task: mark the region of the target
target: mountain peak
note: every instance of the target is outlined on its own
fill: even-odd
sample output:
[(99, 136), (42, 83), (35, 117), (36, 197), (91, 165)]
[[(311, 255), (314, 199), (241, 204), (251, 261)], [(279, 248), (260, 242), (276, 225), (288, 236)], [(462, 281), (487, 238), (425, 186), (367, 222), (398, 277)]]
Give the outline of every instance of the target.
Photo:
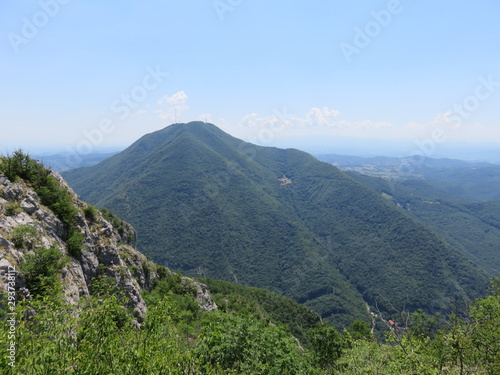
[(149, 134), (163, 133), (167, 133), (166, 134), (179, 132), (182, 133), (188, 132), (193, 133), (197, 133), (205, 131), (217, 132), (228, 135), (215, 125), (214, 124), (201, 121), (193, 121), (185, 123), (176, 123), (169, 125), (162, 129), (158, 131)]
[(191, 143), (196, 142), (196, 143), (209, 144), (215, 140), (233, 141), (237, 140), (213, 124), (200, 121), (194, 121), (186, 123), (177, 123), (169, 125), (164, 128), (145, 135), (135, 142), (127, 149), (125, 151), (137, 149), (142, 150), (158, 151), (176, 142), (182, 138), (185, 142), (188, 138)]

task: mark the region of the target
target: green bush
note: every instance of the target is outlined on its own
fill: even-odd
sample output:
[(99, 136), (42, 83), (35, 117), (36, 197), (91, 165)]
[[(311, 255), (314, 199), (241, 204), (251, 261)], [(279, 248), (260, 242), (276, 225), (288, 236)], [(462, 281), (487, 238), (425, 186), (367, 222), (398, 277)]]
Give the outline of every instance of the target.
[(148, 305), (156, 305), (160, 300), (166, 296), (178, 295), (179, 296), (190, 296), (190, 298), (196, 295), (196, 290), (193, 285), (185, 280), (183, 280), (181, 274), (170, 272), (162, 278), (153, 280), (153, 287), (151, 291), (144, 291), (143, 294), (145, 300)]
[(66, 242), (68, 249), (68, 253), (73, 256), (79, 256), (81, 253), (83, 248), (84, 236), (77, 230), (79, 229), (71, 229), (70, 233)]
[[(72, 306), (59, 296), (51, 295), (29, 301), (19, 301), (16, 308), (16, 365), (11, 369), (6, 355), (0, 356), (1, 374), (130, 374), (152, 375), (157, 374), (203, 374), (207, 375), (238, 374), (252, 375), (269, 374), (382, 374), (387, 375), (500, 374), (500, 291), (497, 280), (489, 296), (472, 304), (467, 319), (453, 319), (452, 325), (436, 331), (431, 320), (421, 314), (414, 315), (412, 328), (400, 326), (387, 332), (387, 342), (363, 338), (356, 339), (348, 332), (342, 335), (332, 327), (318, 326), (308, 330), (315, 349), (302, 348), (298, 341), (281, 327), (252, 316), (242, 316), (224, 312), (202, 313), (188, 296), (169, 295), (150, 307), (139, 330), (132, 322), (133, 317), (124, 305), (123, 295), (113, 292), (107, 283), (95, 282), (96, 294), (87, 298), (82, 298), (77, 306)], [(0, 319), (0, 332), (6, 332), (10, 329), (7, 319)], [(366, 324), (354, 324), (349, 330), (365, 332)], [(42, 257), (43, 264), (51, 263), (50, 257)], [(0, 305), (6, 301), (0, 298)]]
[(21, 248), (30, 247), (35, 244), (38, 239), (38, 234), (35, 226), (30, 224), (21, 224), (14, 228), (12, 236), (12, 241), (17, 248)]
[(123, 221), (120, 219), (115, 215), (108, 209), (107, 208), (103, 208), (100, 210), (105, 220), (106, 220), (110, 223), (111, 223), (113, 227), (117, 229), (122, 226)]
[(343, 352), (347, 347), (346, 338), (338, 332), (336, 328), (322, 324), (318, 324), (316, 328), (309, 330), (310, 340), (314, 354), (315, 360), (324, 368), (333, 369), (336, 363), (341, 356)]
[(157, 272), (160, 279), (162, 279), (166, 277), (169, 273), (169, 271), (165, 266), (161, 266), (161, 265), (157, 267)]
[(22, 212), (22, 208), (21, 210), (20, 205), (18, 202), (9, 202), (7, 205), (5, 210), (7, 211), (4, 213), (8, 216), (14, 216)]
[(62, 253), (54, 246), (50, 248), (40, 248), (35, 250), (33, 254), (29, 254), (25, 255), (20, 264), (20, 270), (24, 277), (26, 282), (26, 286), (33, 295), (45, 295), (57, 292), (59, 288), (58, 283), (58, 274), (67, 262), (62, 256)]
[(371, 327), (367, 322), (359, 320), (355, 320), (347, 329), (347, 331), (353, 339), (368, 339), (372, 338), (371, 329)]
[(26, 172), (30, 169), (29, 165), (31, 164), (29, 159), (26, 154), (22, 153), (22, 151), (18, 150), (13, 153), (12, 157), (2, 157), (0, 160), (0, 169), (5, 175), (9, 180), (14, 181), (20, 177), (22, 178), (26, 177)]
[(91, 205), (88, 205), (84, 210), (84, 214), (87, 220), (92, 221), (93, 221), (96, 219), (98, 212), (97, 208)]
[(201, 359), (208, 367), (236, 373), (255, 374), (313, 374), (318, 373), (311, 365), (308, 356), (300, 351), (297, 341), (280, 328), (248, 317), (233, 316), (220, 313), (216, 313), (210, 316), (208, 324), (202, 329), (199, 342), (194, 351), (195, 356)]
[(109, 222), (118, 233), (122, 239), (124, 241), (128, 244), (134, 245), (136, 241), (136, 236), (134, 231), (130, 229), (130, 225), (116, 216), (110, 210), (106, 208), (102, 208), (100, 211), (104, 219)]

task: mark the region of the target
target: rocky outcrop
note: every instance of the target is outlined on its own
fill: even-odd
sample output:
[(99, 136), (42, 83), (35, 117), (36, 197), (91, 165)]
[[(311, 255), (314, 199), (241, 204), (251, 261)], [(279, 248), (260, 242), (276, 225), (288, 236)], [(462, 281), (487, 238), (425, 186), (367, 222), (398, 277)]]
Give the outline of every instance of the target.
[[(77, 228), (83, 235), (84, 246), (80, 255), (70, 256), (65, 240), (68, 230), (51, 210), (41, 204), (36, 192), (22, 181), (12, 182), (0, 173), (0, 286), (4, 290), (8, 274), (15, 268), (16, 282), (16, 291), (26, 287), (24, 278), (20, 270), (21, 259), (27, 254), (33, 254), (36, 249), (55, 247), (61, 251), (61, 256), (69, 259), (63, 268), (60, 277), (66, 299), (71, 303), (77, 303), (79, 299), (92, 293), (93, 283), (98, 278), (110, 280), (127, 296), (139, 320), (147, 309), (141, 294), (141, 289), (148, 289), (157, 276), (157, 266), (131, 246), (136, 234), (130, 225), (122, 225), (119, 231), (109, 223), (97, 209), (89, 209), (87, 204), (79, 200), (59, 175), (53, 174), (62, 186), (66, 186), (78, 211)], [(85, 215), (86, 210), (93, 213), (90, 218)]]
[[(68, 230), (62, 221), (48, 208), (41, 204), (38, 195), (22, 180), (13, 182), (0, 173), (0, 288), (5, 289), (8, 276), (15, 274), (17, 295), (29, 298), (30, 292), (26, 287), (26, 283), (20, 268), (21, 261), (26, 254), (32, 254), (39, 248), (57, 248), (67, 260), (59, 275), (66, 299), (75, 305), (81, 298), (92, 294), (97, 280), (106, 280), (125, 294), (139, 322), (146, 311), (146, 306), (141, 294), (141, 290), (149, 290), (153, 285), (153, 280), (159, 277), (158, 273), (159, 267), (134, 248), (136, 235), (133, 227), (110, 214), (105, 218), (102, 212), (80, 200), (57, 172), (52, 174), (59, 184), (67, 189), (73, 204), (77, 209), (77, 229), (83, 236), (83, 250), (75, 256), (70, 254), (66, 242)], [(204, 285), (188, 278), (184, 278), (196, 291), (196, 299), (201, 309), (209, 311), (218, 309)]]
[(217, 309), (218, 308), (211, 296), (208, 290), (206, 285), (198, 282), (188, 277), (184, 277), (183, 280), (194, 287), (196, 295), (195, 299), (201, 309), (209, 312)]

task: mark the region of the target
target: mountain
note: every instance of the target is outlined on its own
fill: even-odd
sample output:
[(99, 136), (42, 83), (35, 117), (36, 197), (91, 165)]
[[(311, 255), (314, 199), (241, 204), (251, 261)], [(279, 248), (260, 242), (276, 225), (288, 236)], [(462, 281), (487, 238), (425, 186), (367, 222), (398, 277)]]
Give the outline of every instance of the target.
[(106, 207), (135, 226), (138, 234), (138, 249), (162, 264), (191, 275), (222, 279), (246, 285), (260, 287), (285, 295), (305, 304), (338, 325), (344, 326), (356, 319), (368, 320), (367, 305), (391, 312), (421, 309), (431, 312), (464, 309), (468, 300), (483, 294), (487, 280), (483, 270), (425, 226), (417, 222), (371, 189), (335, 167), (298, 150), (256, 146), (230, 136), (211, 124), (193, 122), (185, 124), (177, 124), (144, 136), (122, 152), (91, 167), (76, 169), (63, 173), (73, 189), (84, 199), (100, 207)]
[[(441, 183), (428, 179), (389, 180), (352, 172), (352, 176), (364, 184), (372, 188), (395, 205), (401, 208), (406, 214), (425, 225), (454, 247), (459, 250), (486, 271), (489, 276), (500, 276), (500, 259), (498, 255), (500, 251), (500, 201), (491, 201), (479, 202), (467, 200), (464, 196), (451, 194), (448, 190), (443, 190)], [(468, 180), (463, 180), (465, 186)]]
[(384, 167), (390, 167), (394, 168), (401, 167), (402, 163), (410, 164), (413, 167), (423, 171), (434, 168), (444, 169), (457, 168), (474, 168), (498, 166), (498, 165), (486, 162), (478, 161), (469, 161), (445, 158), (436, 158), (414, 155), (406, 157), (395, 157), (381, 156), (367, 157), (333, 154), (315, 154), (314, 156), (323, 161), (334, 164), (342, 168), (348, 167), (352, 168), (357, 167), (370, 166), (376, 169)]
[(496, 200), (500, 200), (500, 165), (484, 162), (475, 162), (443, 158), (433, 158), (413, 155), (405, 158), (379, 156), (370, 158), (332, 154), (315, 155), (320, 160), (330, 163), (346, 171), (353, 171), (362, 174), (375, 177), (390, 178), (394, 180), (422, 179), (448, 195), (452, 195), (455, 200), (474, 201), (480, 202)]
[(117, 152), (90, 153), (84, 155), (77, 153), (64, 152), (66, 153), (42, 154), (34, 154), (30, 156), (33, 158), (39, 160), (47, 167), (56, 172), (60, 172), (75, 168), (95, 165), (99, 162), (117, 153)]

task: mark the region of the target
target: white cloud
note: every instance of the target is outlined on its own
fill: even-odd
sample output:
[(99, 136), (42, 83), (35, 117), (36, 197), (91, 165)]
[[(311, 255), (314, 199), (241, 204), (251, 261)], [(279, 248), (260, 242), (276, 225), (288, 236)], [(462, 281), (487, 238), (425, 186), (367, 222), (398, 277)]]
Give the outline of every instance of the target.
[(259, 117), (257, 113), (253, 113), (246, 115), (239, 121), (238, 126), (243, 128), (254, 129), (260, 129), (267, 128), (273, 125), (278, 121), (277, 116), (273, 115), (268, 116), (264, 117)]
[(153, 111), (162, 119), (174, 122), (175, 121), (178, 122), (182, 113), (189, 109), (189, 106), (187, 105), (188, 95), (184, 91), (180, 91), (170, 96), (163, 96), (157, 103), (162, 107), (158, 110)]
[(228, 126), (227, 130), (237, 137), (252, 140), (257, 140), (265, 137), (269, 138), (293, 136), (298, 137), (315, 135), (328, 137), (332, 136), (381, 139), (412, 139), (416, 140), (430, 137), (438, 128), (443, 130), (448, 139), (478, 139), (488, 134), (497, 139), (499, 135), (493, 136), (495, 129), (476, 123), (462, 126), (458, 129), (454, 129), (454, 124), (448, 121), (448, 113), (439, 113), (429, 121), (424, 123), (411, 122), (398, 124), (387, 121), (377, 121), (371, 120), (353, 121), (342, 117), (340, 111), (327, 107), (314, 107), (302, 115), (287, 114), (283, 115), (277, 111), (273, 114), (266, 116), (261, 116), (257, 113), (251, 113), (243, 116), (236, 126)]
[(306, 116), (306, 118), (311, 125), (316, 126), (314, 125), (321, 126), (335, 126), (337, 123), (336, 119), (339, 115), (341, 113), (337, 110), (330, 109), (327, 107), (319, 108), (315, 107), (310, 110)]
[(375, 122), (370, 120), (355, 122), (339, 118), (340, 111), (326, 107), (319, 108), (314, 107), (303, 116), (299, 116), (285, 113), (284, 115), (277, 112), (273, 115), (261, 117), (256, 113), (252, 113), (245, 116), (238, 123), (239, 128), (259, 130), (259, 129), (274, 128), (278, 127), (281, 129), (285, 128), (289, 131), (294, 132), (301, 131), (332, 134), (336, 132), (357, 132), (361, 130), (365, 131), (386, 129), (386, 130), (395, 128), (394, 124), (384, 121), (379, 121)]
[(187, 95), (184, 91), (180, 91), (176, 93), (169, 97), (165, 95), (165, 96), (161, 98), (158, 102), (159, 105), (164, 105), (181, 106), (185, 106), (188, 99)]
[(450, 117), (452, 114), (452, 112), (447, 112), (445, 113), (438, 113), (434, 118), (432, 122), (434, 124), (439, 125), (443, 124), (450, 123), (449, 115)]

